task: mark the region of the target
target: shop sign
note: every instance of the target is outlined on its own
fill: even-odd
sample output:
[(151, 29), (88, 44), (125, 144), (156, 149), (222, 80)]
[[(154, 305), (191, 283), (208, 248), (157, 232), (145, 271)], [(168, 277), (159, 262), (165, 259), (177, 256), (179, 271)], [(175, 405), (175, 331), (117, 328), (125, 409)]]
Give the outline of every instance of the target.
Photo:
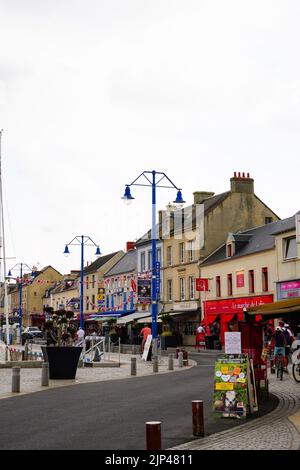
[(239, 313), (243, 312), (244, 308), (248, 309), (254, 307), (258, 307), (265, 304), (272, 303), (273, 301), (273, 295), (267, 295), (263, 296), (246, 297), (238, 298), (234, 298), (226, 300), (212, 301), (206, 301), (206, 314)]
[(291, 281), (283, 282), (278, 284), (278, 299), (286, 299), (291, 298), (300, 297), (300, 280), (294, 280), (296, 281)]
[(244, 276), (244, 271), (240, 271), (236, 272), (236, 287), (239, 288), (244, 287), (245, 283)]
[(199, 307), (198, 306), (197, 302), (179, 302), (173, 304), (173, 310), (176, 311), (184, 311), (195, 310)]
[(208, 281), (210, 281), (206, 278), (196, 278), (196, 291), (207, 292), (209, 287), (208, 285)]

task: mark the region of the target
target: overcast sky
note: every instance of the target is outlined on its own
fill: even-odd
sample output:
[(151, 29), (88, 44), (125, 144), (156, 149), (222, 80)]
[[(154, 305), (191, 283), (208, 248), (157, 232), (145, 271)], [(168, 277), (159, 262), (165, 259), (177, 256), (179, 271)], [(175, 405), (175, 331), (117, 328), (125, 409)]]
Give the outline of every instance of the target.
[[(255, 178), (255, 193), (282, 218), (291, 216), (300, 209), (299, 195), (300, 145), (300, 64), (299, 57), (300, 35), (300, 2), (290, 0), (214, 0), (0, 0), (0, 128), (4, 128), (2, 149), (7, 249), (7, 256), (16, 256), (8, 265), (20, 262), (42, 266), (50, 264), (62, 272), (80, 268), (80, 249), (76, 246), (67, 260), (62, 254), (65, 244), (76, 235), (89, 235), (99, 244), (104, 254), (124, 248), (126, 241), (136, 239), (151, 226), (151, 192), (149, 188), (134, 188), (135, 203), (128, 207), (121, 202), (125, 183), (129, 183), (143, 170), (165, 171), (178, 187), (182, 187), (185, 200), (191, 204), (193, 190), (223, 192), (229, 189), (229, 180), (235, 170), (249, 172)], [(158, 194), (158, 208), (163, 208), (176, 194), (170, 190), (161, 189)], [(86, 260), (93, 260), (93, 249), (87, 249)]]

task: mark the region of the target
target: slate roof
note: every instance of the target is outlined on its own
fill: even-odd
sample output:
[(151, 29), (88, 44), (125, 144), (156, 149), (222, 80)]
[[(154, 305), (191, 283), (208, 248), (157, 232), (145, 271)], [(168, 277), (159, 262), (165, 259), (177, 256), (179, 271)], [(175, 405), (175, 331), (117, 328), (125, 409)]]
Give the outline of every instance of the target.
[(234, 234), (232, 234), (237, 242), (238, 242), (236, 246), (237, 250), (236, 254), (227, 259), (227, 255), (226, 244), (223, 245), (205, 259), (200, 266), (204, 266), (224, 261), (233, 259), (263, 251), (273, 249), (275, 246), (275, 235), (282, 232), (282, 230), (286, 231), (295, 228), (295, 217), (290, 218), (264, 225), (259, 227)]
[(103, 266), (109, 261), (116, 255), (120, 252), (118, 251), (119, 252), (114, 252), (104, 256), (102, 256), (97, 259), (90, 265), (84, 268), (84, 275), (85, 275), (96, 272), (97, 270)]
[(124, 255), (109, 271), (105, 273), (105, 277), (108, 276), (116, 275), (126, 273), (128, 273), (136, 270), (137, 266), (137, 251), (134, 249), (124, 254)]

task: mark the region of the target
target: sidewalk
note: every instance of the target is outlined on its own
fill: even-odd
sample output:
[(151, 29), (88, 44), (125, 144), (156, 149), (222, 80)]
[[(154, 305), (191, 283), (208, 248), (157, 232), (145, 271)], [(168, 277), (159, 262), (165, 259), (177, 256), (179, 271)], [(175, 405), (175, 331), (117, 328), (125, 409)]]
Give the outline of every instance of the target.
[(277, 379), (274, 375), (269, 375), (269, 391), (279, 398), (279, 403), (276, 409), (272, 412), (262, 417), (229, 430), (214, 434), (202, 439), (198, 439), (176, 447), (171, 448), (178, 450), (281, 450), (300, 450), (300, 384), (296, 384), (290, 376), (285, 376), (282, 382)]

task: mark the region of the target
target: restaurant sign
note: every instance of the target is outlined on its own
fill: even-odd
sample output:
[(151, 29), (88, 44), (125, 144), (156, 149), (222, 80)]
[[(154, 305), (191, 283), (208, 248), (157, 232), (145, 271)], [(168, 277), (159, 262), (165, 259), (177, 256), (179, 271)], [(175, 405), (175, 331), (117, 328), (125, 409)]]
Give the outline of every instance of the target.
[(295, 280), (291, 281), (287, 281), (283, 282), (277, 284), (277, 295), (278, 299), (288, 299), (298, 297), (300, 297), (300, 280)]
[(273, 295), (266, 295), (262, 296), (256, 296), (250, 297), (234, 298), (225, 300), (213, 301), (206, 301), (206, 314), (215, 314), (230, 313), (232, 314), (237, 313), (241, 313), (245, 308), (248, 309), (254, 307), (258, 307), (265, 304), (272, 303), (273, 301)]

